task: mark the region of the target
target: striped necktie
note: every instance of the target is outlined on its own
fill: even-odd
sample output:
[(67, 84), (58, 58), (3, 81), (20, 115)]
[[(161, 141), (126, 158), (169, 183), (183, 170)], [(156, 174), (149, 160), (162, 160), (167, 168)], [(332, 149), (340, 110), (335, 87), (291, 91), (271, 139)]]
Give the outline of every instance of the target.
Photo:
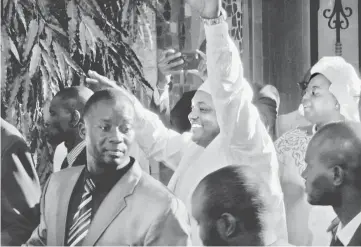
[(76, 213), (73, 218), (73, 222), (68, 232), (68, 237), (67, 242), (68, 246), (75, 246), (80, 245), (87, 234), (89, 227), (91, 223), (92, 211), (92, 193), (96, 187), (93, 182), (90, 178), (86, 178), (84, 186), (84, 192), (82, 195), (81, 202)]

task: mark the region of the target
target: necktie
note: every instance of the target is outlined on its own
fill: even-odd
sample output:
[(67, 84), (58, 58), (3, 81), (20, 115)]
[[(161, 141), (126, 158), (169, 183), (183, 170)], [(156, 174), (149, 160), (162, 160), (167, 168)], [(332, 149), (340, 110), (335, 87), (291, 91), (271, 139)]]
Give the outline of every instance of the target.
[(96, 187), (93, 182), (90, 178), (86, 178), (84, 185), (84, 192), (82, 195), (81, 203), (79, 204), (78, 209), (73, 218), (73, 222), (68, 232), (68, 238), (67, 242), (68, 246), (73, 246), (80, 245), (87, 234), (91, 222), (92, 212), (92, 193)]
[(61, 170), (66, 168), (70, 165), (69, 164), (66, 156), (61, 166)]
[(332, 240), (330, 244), (330, 246), (344, 246), (340, 240), (338, 238), (336, 234), (334, 234)]

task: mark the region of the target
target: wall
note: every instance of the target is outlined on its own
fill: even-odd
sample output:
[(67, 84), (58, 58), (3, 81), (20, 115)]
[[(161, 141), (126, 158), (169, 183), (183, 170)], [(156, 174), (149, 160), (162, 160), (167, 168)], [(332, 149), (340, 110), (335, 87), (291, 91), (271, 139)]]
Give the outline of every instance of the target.
[(303, 77), (305, 73), (310, 66), (310, 2), (315, 0), (268, 0), (262, 2), (262, 37), (263, 59), (263, 82), (266, 84), (271, 84), (276, 86), (280, 93), (281, 101), (280, 110), (280, 114), (286, 113), (297, 109), (300, 102), (300, 92), (297, 84)]

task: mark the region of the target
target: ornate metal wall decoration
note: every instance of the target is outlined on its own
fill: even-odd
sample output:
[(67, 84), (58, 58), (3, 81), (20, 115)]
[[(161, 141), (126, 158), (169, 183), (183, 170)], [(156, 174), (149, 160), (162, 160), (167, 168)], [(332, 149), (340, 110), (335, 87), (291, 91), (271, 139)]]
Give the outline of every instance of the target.
[(349, 22), (348, 18), (352, 15), (352, 9), (349, 7), (343, 7), (342, 2), (341, 0), (335, 0), (333, 10), (329, 9), (325, 9), (323, 13), (323, 16), (327, 19), (329, 19), (328, 24), (329, 28), (334, 30), (335, 28), (336, 32), (335, 54), (340, 57), (342, 54), (341, 31), (342, 30), (346, 30), (349, 26)]

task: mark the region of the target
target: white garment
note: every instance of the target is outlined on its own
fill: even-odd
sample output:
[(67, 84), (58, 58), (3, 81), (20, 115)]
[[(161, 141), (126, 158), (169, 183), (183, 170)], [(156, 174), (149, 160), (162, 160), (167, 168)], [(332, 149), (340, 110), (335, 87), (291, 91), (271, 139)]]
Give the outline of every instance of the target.
[(344, 246), (348, 246), (349, 243), (352, 239), (358, 228), (361, 224), (361, 212), (353, 218), (347, 225), (343, 227), (341, 223), (339, 223), (336, 235), (337, 235), (337, 238), (341, 241)]
[[(209, 77), (207, 82), (210, 86), (220, 128), (220, 134), (205, 148), (199, 146), (191, 141), (189, 132), (181, 135), (164, 127), (158, 116), (143, 108), (139, 103), (135, 102), (137, 122), (139, 125), (136, 129), (136, 138), (141, 147), (148, 156), (164, 163), (175, 171), (168, 187), (186, 204), (189, 213), (191, 213), (191, 196), (198, 183), (208, 174), (225, 166), (237, 164), (250, 166), (254, 168), (268, 186), (266, 196), (272, 206), (269, 212), (265, 213), (262, 218), (266, 221), (266, 244), (272, 244), (278, 239), (287, 239), (287, 233), (283, 197), (278, 175), (278, 163), (274, 147), (271, 139), (262, 123), (256, 107), (252, 103), (252, 90), (249, 84), (243, 77), (243, 69), (238, 52), (228, 33), (228, 26), (225, 22), (217, 25), (205, 26), (207, 41), (207, 69)], [(195, 222), (192, 217), (192, 240), (194, 245), (201, 245)]]
[(56, 147), (53, 158), (53, 172), (55, 172), (60, 171), (62, 163), (66, 157), (68, 152), (67, 153), (67, 148), (65, 147), (64, 142), (63, 142)]

